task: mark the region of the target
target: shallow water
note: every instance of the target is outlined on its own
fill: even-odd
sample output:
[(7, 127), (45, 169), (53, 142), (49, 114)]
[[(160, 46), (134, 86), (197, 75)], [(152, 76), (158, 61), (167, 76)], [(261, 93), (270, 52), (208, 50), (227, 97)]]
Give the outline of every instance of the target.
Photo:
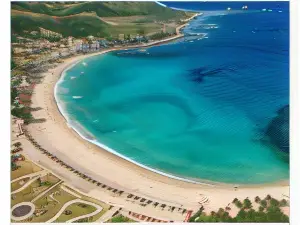
[[(289, 40), (288, 13), (250, 11), (246, 13), (206, 12), (203, 16), (193, 20), (185, 30), (186, 37), (174, 43), (149, 48), (144, 52), (137, 49), (114, 52), (89, 58), (67, 70), (57, 89), (57, 98), (70, 124), (92, 139), (108, 146), (124, 156), (149, 167), (166, 173), (193, 180), (209, 180), (219, 182), (251, 184), (273, 182), (288, 179), (289, 166), (272, 146), (263, 141), (265, 128), (276, 114), (277, 109), (289, 103)], [(210, 28), (202, 24), (214, 24), (215, 28)], [(200, 33), (206, 33), (206, 38), (201, 37)]]

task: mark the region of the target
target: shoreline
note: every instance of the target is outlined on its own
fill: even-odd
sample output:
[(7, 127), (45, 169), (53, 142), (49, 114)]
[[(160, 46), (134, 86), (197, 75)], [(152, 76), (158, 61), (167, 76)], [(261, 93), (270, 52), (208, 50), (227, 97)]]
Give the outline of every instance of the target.
[[(81, 59), (75, 60), (65, 65), (65, 69), (62, 70), (56, 83), (54, 87), (54, 100), (61, 115), (64, 119), (67, 126), (74, 130), (74, 132), (84, 140), (94, 145), (95, 147), (105, 151), (131, 163), (149, 171), (164, 176), (168, 178), (190, 183), (212, 187), (235, 187), (243, 188), (252, 187), (280, 185), (284, 184), (285, 185), (289, 185), (289, 180), (276, 181), (271, 183), (251, 184), (228, 183), (220, 182), (209, 180), (202, 179), (194, 180), (182, 177), (165, 172), (146, 166), (123, 155), (119, 153), (114, 149), (111, 148), (100, 142), (90, 139), (82, 134), (77, 128), (69, 124), (66, 114), (59, 103), (57, 95), (57, 88), (60, 82), (64, 77), (64, 73), (71, 68), (81, 62), (85, 59), (99, 55), (102, 55), (114, 51), (123, 50), (122, 48), (120, 49), (113, 49), (92, 54), (88, 54), (84, 55)], [(86, 129), (80, 124), (84, 131)], [(130, 47), (126, 49), (131, 49)], [(137, 48), (139, 47), (134, 47)]]
[[(68, 126), (66, 118), (62, 115), (56, 102), (54, 94), (54, 88), (61, 77), (61, 74), (69, 67), (88, 57), (106, 53), (112, 51), (133, 48), (139, 48), (152, 46), (153, 42), (147, 45), (139, 45), (113, 48), (108, 50), (77, 56), (67, 59), (49, 72), (46, 72), (43, 80), (41, 84), (36, 85), (32, 99), (32, 104), (43, 108), (41, 111), (33, 112), (34, 118), (46, 118), (47, 122), (40, 124), (32, 124), (28, 125), (28, 130), (37, 141), (45, 148), (80, 171), (84, 171), (87, 174), (93, 174), (97, 179), (116, 187), (121, 187), (125, 190), (145, 196), (151, 196), (152, 199), (158, 199), (176, 204), (180, 204), (192, 208), (198, 208), (199, 196), (207, 196), (210, 201), (206, 208), (215, 210), (230, 203), (235, 197), (242, 198), (259, 196), (264, 197), (268, 194), (281, 199), (283, 195), (289, 195), (289, 182), (240, 186), (236, 191), (232, 186), (225, 183), (213, 186), (207, 186), (178, 180), (162, 175), (153, 172), (134, 164), (84, 140), (72, 129)], [(61, 176), (80, 189), (87, 189), (86, 191), (99, 198), (104, 197), (93, 188), (84, 187), (85, 180), (70, 180), (69, 172), (62, 172)], [(55, 170), (56, 166), (45, 160), (36, 153), (37, 150), (28, 150), (28, 154), (36, 161), (42, 161), (50, 171)], [(167, 42), (166, 40), (159, 42), (155, 42), (154, 44)]]

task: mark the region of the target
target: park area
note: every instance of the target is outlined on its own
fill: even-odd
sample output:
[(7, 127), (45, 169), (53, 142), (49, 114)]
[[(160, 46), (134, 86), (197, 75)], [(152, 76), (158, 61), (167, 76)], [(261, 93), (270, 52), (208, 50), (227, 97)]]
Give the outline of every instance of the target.
[[(93, 222), (99, 220), (112, 206), (84, 195), (75, 190), (70, 187), (57, 177), (50, 172), (45, 170), (23, 156), (22, 160), (14, 162), (11, 173), (11, 221), (15, 222)], [(22, 146), (17, 145), (17, 149)]]

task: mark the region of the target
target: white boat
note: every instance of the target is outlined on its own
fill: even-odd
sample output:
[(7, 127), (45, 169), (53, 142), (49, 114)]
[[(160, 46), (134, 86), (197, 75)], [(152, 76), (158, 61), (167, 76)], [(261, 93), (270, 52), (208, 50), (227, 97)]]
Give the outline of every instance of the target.
[(87, 63), (85, 62), (83, 62), (82, 65), (87, 66)]
[(283, 11), (278, 11), (280, 13)]
[(226, 9), (229, 11), (232, 9), (229, 7)]
[(83, 98), (83, 96), (72, 96), (73, 99), (79, 99)]
[(269, 8), (268, 12), (272, 12), (271, 8), (270, 10)]
[(84, 74), (84, 72), (81, 72), (81, 74)]
[(267, 9), (262, 9), (263, 12), (267, 11)]
[(73, 76), (72, 76), (69, 78), (72, 80), (77, 78)]

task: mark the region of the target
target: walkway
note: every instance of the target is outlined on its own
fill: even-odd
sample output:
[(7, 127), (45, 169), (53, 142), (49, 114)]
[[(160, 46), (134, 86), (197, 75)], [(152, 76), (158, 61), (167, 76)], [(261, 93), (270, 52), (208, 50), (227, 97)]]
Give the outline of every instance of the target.
[(78, 198), (81, 198), (81, 196), (76, 193), (72, 191), (66, 187), (62, 185), (61, 188), (61, 189), (74, 196)]
[(41, 173), (32, 179), (27, 182), (20, 188), (16, 190), (11, 192), (11, 194), (15, 194), (19, 192), (20, 192), (26, 188), (31, 184), (41, 177), (47, 174), (48, 173), (44, 171), (44, 173)]
[(41, 171), (40, 171), (33, 173), (22, 176), (11, 181), (11, 183), (13, 183), (20, 180), (27, 178), (31, 178), (35, 176), (44, 174), (45, 172), (47, 175), (47, 172), (43, 170)]
[(51, 223), (58, 219), (60, 215), (64, 212), (67, 207), (75, 203), (81, 203), (90, 205), (95, 207), (97, 209), (94, 212), (77, 217), (71, 219), (65, 222), (70, 223), (71, 223), (80, 219), (93, 216), (101, 212), (102, 211), (102, 207), (94, 203), (86, 201), (79, 199), (74, 199), (76, 200), (72, 200), (64, 204), (63, 206), (57, 214), (49, 220), (44, 223)]
[(62, 183), (64, 181), (60, 181), (51, 187), (47, 189), (43, 192), (41, 193), (32, 200), (31, 201), (32, 203), (39, 199), (40, 198), (48, 192), (54, 188), (58, 185)]
[(119, 211), (118, 210), (121, 208), (117, 207), (112, 207), (112, 208), (100, 217), (96, 222), (101, 223), (108, 221), (111, 217), (112, 218), (115, 213)]

